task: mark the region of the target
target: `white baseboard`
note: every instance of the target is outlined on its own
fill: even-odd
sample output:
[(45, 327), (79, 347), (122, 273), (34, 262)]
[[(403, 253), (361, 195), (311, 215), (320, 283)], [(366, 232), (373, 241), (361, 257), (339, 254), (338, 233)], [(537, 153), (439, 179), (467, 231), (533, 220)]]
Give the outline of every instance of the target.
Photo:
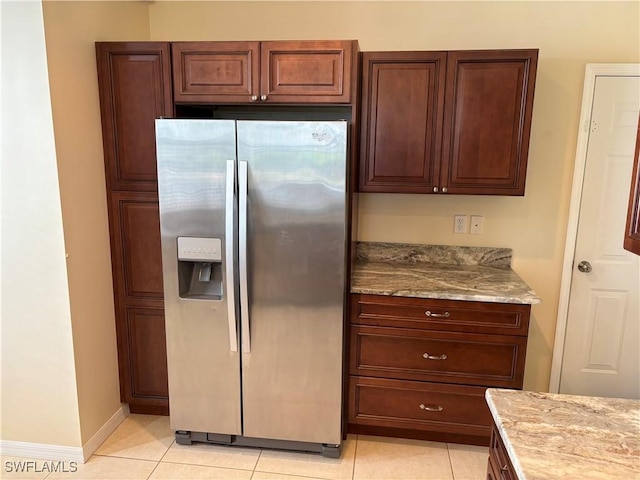
[(82, 448), (84, 458), (82, 463), (86, 462), (93, 454), (126, 418), (130, 413), (128, 404), (122, 404), (121, 406), (112, 416), (93, 436)]
[(83, 449), (80, 447), (75, 447), (36, 443), (15, 441), (8, 441), (2, 440), (0, 443), (0, 454), (4, 456), (24, 457), (30, 459), (36, 459), (64, 461), (80, 463), (84, 463)]
[(85, 463), (108, 437), (111, 435), (120, 424), (129, 414), (129, 408), (127, 404), (123, 404), (83, 447), (75, 447), (36, 443), (4, 440), (0, 441), (0, 454), (7, 456), (24, 457), (24, 458), (75, 462), (80, 463)]

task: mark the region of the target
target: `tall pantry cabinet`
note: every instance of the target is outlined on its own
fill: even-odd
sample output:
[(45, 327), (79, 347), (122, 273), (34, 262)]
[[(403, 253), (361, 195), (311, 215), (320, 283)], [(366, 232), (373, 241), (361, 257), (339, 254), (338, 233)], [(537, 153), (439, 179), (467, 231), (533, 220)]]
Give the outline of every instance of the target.
[(170, 44), (156, 42), (100, 43), (96, 44), (109, 217), (119, 369), (122, 401), (128, 403), (133, 413), (168, 414), (168, 394), (163, 299), (163, 291), (155, 145), (155, 118), (172, 117), (173, 111), (171, 79)]

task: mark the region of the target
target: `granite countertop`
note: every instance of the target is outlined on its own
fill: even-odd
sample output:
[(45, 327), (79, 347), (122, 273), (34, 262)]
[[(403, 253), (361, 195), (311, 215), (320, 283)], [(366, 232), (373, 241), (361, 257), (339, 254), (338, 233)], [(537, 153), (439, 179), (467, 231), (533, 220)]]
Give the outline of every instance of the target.
[(488, 405), (514, 468), (520, 480), (545, 479), (551, 480), (588, 479), (636, 479), (640, 477), (640, 400), (631, 400), (495, 389), (487, 389), (486, 396)]
[(503, 248), (447, 246), (361, 242), (357, 245), (357, 258), (353, 268), (351, 289), (352, 293), (456, 300), (527, 304), (540, 303), (540, 298), (511, 268), (511, 249)]

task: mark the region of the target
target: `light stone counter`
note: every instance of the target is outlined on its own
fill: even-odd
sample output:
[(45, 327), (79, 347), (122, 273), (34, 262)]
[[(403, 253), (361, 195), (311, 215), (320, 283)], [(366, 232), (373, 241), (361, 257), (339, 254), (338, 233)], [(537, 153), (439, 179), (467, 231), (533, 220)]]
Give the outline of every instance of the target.
[(640, 400), (630, 400), (494, 389), (488, 389), (486, 393), (487, 402), (515, 470), (520, 480), (556, 479), (562, 480), (640, 479)]
[(540, 303), (540, 299), (530, 287), (510, 268), (511, 260), (511, 249), (501, 248), (443, 246), (362, 242), (357, 246), (357, 259), (352, 272), (351, 293), (474, 301), (528, 304)]

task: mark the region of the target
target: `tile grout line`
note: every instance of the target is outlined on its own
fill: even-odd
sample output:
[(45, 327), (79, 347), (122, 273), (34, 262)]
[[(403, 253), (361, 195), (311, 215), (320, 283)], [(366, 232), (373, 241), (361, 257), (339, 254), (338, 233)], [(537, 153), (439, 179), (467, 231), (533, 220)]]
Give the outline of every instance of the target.
[[(159, 462), (159, 460), (155, 460), (147, 458), (129, 457), (118, 455), (93, 454), (90, 458), (96, 457), (111, 458), (116, 458), (120, 459), (138, 461), (155, 462)], [(89, 462), (85, 462), (85, 464), (87, 463)]]
[(357, 454), (359, 439), (359, 434), (356, 434), (354, 452), (354, 458), (352, 470), (352, 474), (351, 479), (354, 480), (355, 478), (355, 471), (357, 458)]
[(201, 467), (207, 469), (216, 469), (237, 471), (248, 472), (252, 472), (252, 470), (242, 468), (225, 466), (214, 465), (195, 463), (188, 463), (177, 461), (164, 461), (159, 463), (174, 465)]
[(262, 454), (264, 450), (260, 448), (260, 452), (256, 460), (250, 479), (254, 479), (253, 478), (256, 472), (256, 469)]
[(159, 461), (158, 461), (151, 472), (150, 473), (146, 478), (148, 480), (151, 478), (158, 467), (160, 463)]
[(174, 439), (170, 445), (168, 447), (162, 456), (157, 462), (156, 465), (150, 473), (146, 480), (148, 480), (152, 477), (157, 468), (159, 467), (160, 463), (162, 460), (166, 455), (175, 442), (175, 436)]
[(449, 446), (449, 444), (447, 441), (446, 445), (447, 449), (447, 453), (449, 461), (449, 464), (451, 472), (451, 476), (452, 480), (455, 480), (455, 475), (452, 462)]

